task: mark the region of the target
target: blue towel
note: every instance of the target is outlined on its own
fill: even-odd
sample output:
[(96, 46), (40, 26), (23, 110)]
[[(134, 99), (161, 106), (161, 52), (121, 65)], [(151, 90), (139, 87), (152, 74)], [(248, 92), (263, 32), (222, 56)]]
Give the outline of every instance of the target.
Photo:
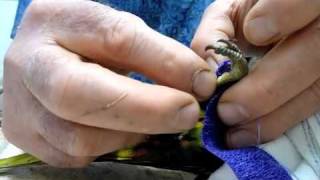
[[(287, 172), (280, 164), (264, 151), (256, 147), (252, 147), (238, 150), (228, 150), (224, 147), (223, 136), (225, 127), (223, 125), (220, 121), (216, 109), (218, 100), (222, 94), (229, 86), (223, 86), (225, 87), (219, 88), (208, 104), (206, 114), (205, 126), (203, 132), (203, 141), (205, 146), (208, 150), (228, 163), (240, 180), (249, 180), (276, 179), (287, 180), (291, 179)], [(173, 0), (127, 0), (123, 1), (119, 0), (97, 0), (98, 2), (109, 5), (115, 8), (130, 12), (144, 19), (149, 26), (158, 31), (177, 40), (186, 45), (189, 45), (203, 13), (205, 9), (213, 0), (181, 0), (177, 1)], [(14, 37), (18, 26), (21, 20), (23, 14), (26, 8), (32, 0), (20, 0), (18, 8), (14, 27), (12, 33), (12, 37)], [(140, 80), (149, 81), (142, 76), (137, 74), (133, 74), (133, 77)], [(220, 68), (226, 70), (231, 67), (224, 65), (224, 68)]]

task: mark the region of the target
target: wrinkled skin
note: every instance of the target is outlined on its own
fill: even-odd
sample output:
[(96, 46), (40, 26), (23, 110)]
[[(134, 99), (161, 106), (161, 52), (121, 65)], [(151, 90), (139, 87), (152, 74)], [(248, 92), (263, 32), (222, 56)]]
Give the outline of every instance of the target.
[(260, 56), (261, 60), (246, 77), (225, 92), (218, 105), (218, 111), (224, 123), (230, 127), (226, 136), (227, 145), (232, 148), (238, 148), (257, 144), (257, 122), (260, 122), (261, 143), (267, 142), (278, 137), (287, 130), (319, 110), (320, 104), (320, 26), (320, 0), (294, 0), (216, 0), (206, 11), (192, 43), (192, 48), (202, 57), (208, 59), (209, 64), (214, 68), (223, 58), (211, 52), (204, 52), (205, 47), (220, 39), (236, 39), (239, 46), (247, 56)]
[[(199, 117), (199, 106), (197, 100), (207, 99), (215, 89), (216, 79), (205, 61), (190, 49), (175, 41), (156, 32), (150, 28), (140, 18), (125, 12), (121, 12), (91, 1), (77, 0), (62, 1), (46, 0), (34, 0), (26, 12), (16, 37), (7, 53), (5, 61), (4, 84), (4, 113), (3, 130), (6, 137), (13, 143), (27, 152), (54, 166), (63, 167), (83, 167), (99, 156), (142, 141), (147, 134), (172, 133), (180, 132), (193, 128)], [(131, 79), (125, 76), (128, 71), (141, 72), (156, 81), (159, 85), (149, 85)]]
[[(256, 119), (261, 122), (261, 142), (270, 141), (319, 109), (319, 99), (320, 53), (319, 18), (320, 6), (319, 0), (260, 0), (257, 4), (255, 0), (218, 0), (208, 8), (194, 38), (192, 45), (193, 51), (173, 40), (157, 33), (146, 26), (142, 20), (131, 14), (117, 11), (90, 1), (74, 0), (66, 1), (34, 0), (24, 18), (18, 33), (6, 56), (4, 78), (4, 114), (3, 131), (9, 140), (27, 152), (54, 166), (65, 167), (76, 167), (85, 166), (97, 156), (144, 140), (145, 134), (167, 133), (184, 131), (194, 126), (199, 114), (197, 99), (203, 100), (209, 97), (215, 89), (216, 80), (211, 71), (222, 58), (212, 53), (204, 51), (206, 46), (219, 39), (237, 39), (241, 49), (248, 55), (261, 55), (266, 52), (261, 61), (251, 73), (224, 94), (218, 107), (219, 113), (223, 120), (230, 128), (227, 138), (229, 146), (235, 148), (256, 144)], [(137, 71), (147, 75), (161, 85), (147, 85), (122, 76), (129, 71)], [(253, 21), (257, 17), (266, 17), (267, 22), (261, 20)], [(210, 67), (202, 60), (206, 58)]]

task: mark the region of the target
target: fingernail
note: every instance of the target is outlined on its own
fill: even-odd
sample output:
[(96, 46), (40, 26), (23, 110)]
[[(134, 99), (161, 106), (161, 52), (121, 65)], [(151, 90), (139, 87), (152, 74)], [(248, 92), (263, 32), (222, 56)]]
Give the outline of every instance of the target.
[(180, 130), (181, 127), (181, 130), (187, 130), (193, 128), (196, 123), (199, 119), (200, 108), (198, 104), (196, 103), (192, 103), (194, 104), (188, 105), (180, 110), (179, 119), (179, 124), (177, 125)]
[(244, 147), (253, 146), (257, 144), (256, 136), (252, 133), (246, 130), (240, 129), (242, 130), (232, 130), (228, 132), (227, 137), (227, 145), (231, 148), (240, 148)]
[(213, 72), (208, 70), (201, 70), (203, 71), (196, 72), (193, 79), (193, 86), (192, 88), (194, 93), (201, 99), (205, 99), (209, 97), (213, 92), (215, 88), (216, 80), (215, 76)]
[(237, 104), (231, 103), (221, 103), (219, 104), (218, 105), (218, 112), (219, 116), (223, 121), (225, 123), (228, 125), (234, 125), (240, 122), (241, 122), (245, 121), (249, 119), (249, 115), (248, 113), (243, 106)]
[(272, 39), (279, 34), (279, 32), (275, 23), (269, 18), (263, 17), (259, 17), (249, 21), (247, 26), (246, 28), (248, 32), (247, 34), (249, 39), (255, 41), (253, 42), (261, 44), (267, 42)]

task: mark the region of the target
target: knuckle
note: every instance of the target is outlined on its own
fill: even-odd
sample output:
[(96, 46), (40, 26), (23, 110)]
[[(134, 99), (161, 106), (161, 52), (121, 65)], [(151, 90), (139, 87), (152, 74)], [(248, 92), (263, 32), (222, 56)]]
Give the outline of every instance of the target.
[(46, 54), (46, 50), (44, 49), (40, 49), (35, 52), (25, 61), (24, 76), (24, 80), (29, 88), (37, 88), (33, 90), (39, 91), (38, 90), (38, 89), (46, 87), (45, 85), (47, 81), (48, 76), (43, 76), (47, 69), (45, 65), (46, 61), (44, 61), (44, 56), (42, 55)]
[(93, 142), (89, 142), (90, 140), (90, 138), (88, 138), (84, 137), (83, 132), (79, 129), (75, 129), (75, 128), (71, 131), (73, 132), (69, 132), (68, 137), (68, 144), (66, 147), (66, 153), (72, 156), (91, 156), (95, 154), (94, 150), (93, 152), (93, 146), (94, 148)]
[(209, 14), (214, 14), (217, 10), (217, 9), (221, 10), (222, 9), (226, 11), (227, 10), (234, 9), (239, 5), (240, 1), (230, 0), (223, 0), (219, 1), (220, 0), (216, 1), (215, 2), (210, 4), (206, 9), (204, 13), (204, 16), (211, 15)]
[[(49, 76), (46, 82), (45, 80), (45, 85), (42, 89), (46, 88), (47, 93), (47, 97), (53, 110), (60, 113), (63, 117), (67, 117), (72, 118), (75, 116), (75, 106), (70, 106), (70, 103), (74, 103), (74, 91), (75, 89), (79, 89), (79, 87), (74, 87), (75, 85), (73, 84), (77, 84), (78, 80), (77, 80), (75, 72), (61, 69), (56, 72), (50, 74), (50, 78)], [(62, 72), (65, 74), (60, 73), (58, 72)]]
[(219, 0), (218, 2), (212, 3), (206, 8), (203, 14), (205, 14), (203, 16), (205, 17), (212, 12), (215, 12), (215, 10), (219, 4)]
[(7, 140), (12, 143), (16, 143), (17, 134), (15, 134), (13, 130), (14, 130), (15, 127), (11, 125), (13, 124), (11, 123), (13, 119), (7, 118), (9, 117), (4, 117), (2, 124), (1, 122), (2, 130), (2, 131)]
[[(36, 19), (47, 16), (52, 13), (52, 10), (56, 9), (54, 8), (53, 7), (54, 1), (52, 0), (33, 0), (28, 7), (26, 14), (29, 16), (27, 17), (38, 18)], [(48, 10), (49, 9), (51, 10)]]
[(31, 14), (36, 16), (41, 15), (45, 15), (43, 14), (47, 13), (47, 9), (44, 8), (47, 6), (48, 1), (46, 0), (35, 0), (33, 1), (32, 1), (28, 8), (28, 14)]
[[(102, 30), (104, 33), (103, 38), (104, 36), (104, 48), (108, 50), (113, 56), (118, 58), (119, 59), (125, 59), (129, 57), (134, 51), (134, 49), (137, 45), (136, 41), (139, 35), (138, 34), (139, 31), (138, 26), (144, 26), (144, 22), (139, 18), (136, 16), (129, 13), (123, 12), (120, 13), (113, 16), (111, 22), (106, 23), (102, 22)], [(106, 26), (105, 24), (110, 24)], [(110, 19), (107, 20), (110, 21)]]
[(57, 85), (60, 84), (64, 81), (63, 76), (62, 70), (64, 73), (64, 66), (60, 65), (67, 61), (61, 58), (55, 59), (57, 57), (49, 57), (53, 59), (48, 59), (48, 55), (52, 52), (45, 48), (41, 48), (33, 54), (25, 63), (24, 70), (24, 81), (26, 85), (32, 91), (42, 97), (48, 96), (48, 98), (56, 99), (55, 93), (60, 86)]
[[(15, 70), (14, 69), (15, 73), (18, 69), (21, 70), (21, 68), (25, 68), (24, 67), (25, 58), (24, 60), (25, 54), (20, 50), (27, 48), (23, 45), (22, 47), (21, 45), (21, 41), (14, 39), (13, 41), (7, 50), (4, 56), (4, 69), (10, 68), (14, 68)], [(4, 73), (7, 73), (5, 70)]]
[(75, 88), (71, 87), (77, 85), (78, 82), (76, 78), (76, 74), (77, 72), (73, 70), (75, 64), (68, 59), (69, 58), (63, 56), (59, 57), (53, 54), (52, 50), (45, 48), (40, 48), (30, 56), (23, 67), (24, 74), (23, 79), (26, 86), (29, 90), (35, 94), (49, 106), (55, 112), (62, 113), (59, 115), (64, 115), (71, 116), (67, 110), (71, 109), (68, 103), (71, 99), (70, 95), (75, 94), (70, 92), (71, 91), (77, 88), (81, 88), (79, 86)]
[(38, 123), (38, 131), (42, 137), (43, 137), (58, 149), (63, 152), (71, 156), (88, 156), (92, 155), (91, 143), (87, 140), (90, 140), (87, 135), (86, 131), (78, 125), (59, 118), (55, 116), (48, 112), (42, 114)]
[(193, 39), (190, 45), (191, 49), (192, 49), (197, 53), (198, 53), (200, 56), (202, 52), (204, 52), (203, 48), (202, 50), (203, 44), (202, 42), (197, 35), (193, 38)]
[[(42, 33), (45, 28), (45, 27), (50, 21), (47, 19), (51, 18), (54, 13), (57, 6), (54, 6), (54, 3), (49, 0), (32, 0), (25, 13), (21, 22), (17, 28), (17, 38), (19, 34), (24, 34), (25, 39), (29, 36), (31, 36), (35, 37), (38, 33)], [(34, 41), (34, 38), (32, 38), (31, 41)], [(28, 42), (23, 42), (24, 44)]]
[(51, 110), (57, 113), (61, 116), (67, 119), (76, 119), (82, 116), (84, 112), (88, 112), (86, 104), (89, 100), (89, 97), (91, 101), (91, 96), (92, 95), (88, 96), (89, 91), (87, 92), (88, 87), (92, 86), (93, 82), (92, 80), (92, 76), (89, 76), (88, 71), (81, 66), (71, 63), (67, 63), (69, 64), (51, 73), (49, 79), (48, 79), (46, 88), (48, 88), (47, 95), (48, 102), (51, 108)]
[[(17, 64), (14, 51), (13, 52), (12, 48), (9, 48), (9, 49), (6, 53), (4, 57), (4, 69), (10, 69), (16, 66)], [(4, 71), (5, 74), (8, 71)]]

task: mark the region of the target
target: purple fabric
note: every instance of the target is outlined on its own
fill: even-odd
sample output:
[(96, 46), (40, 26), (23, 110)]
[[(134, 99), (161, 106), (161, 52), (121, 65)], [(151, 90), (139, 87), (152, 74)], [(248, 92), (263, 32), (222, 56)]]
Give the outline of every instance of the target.
[[(204, 126), (202, 134), (202, 140), (207, 150), (220, 158), (228, 164), (232, 169), (239, 180), (291, 180), (291, 178), (287, 171), (271, 156), (267, 153), (261, 149), (257, 147), (251, 147), (239, 149), (227, 149), (224, 142), (224, 135), (226, 131), (226, 126), (223, 125), (218, 115), (217, 110), (217, 105), (220, 98), (224, 91), (229, 88), (233, 83), (223, 86), (219, 87), (207, 105)], [(228, 69), (227, 65), (231, 63), (225, 63), (219, 67), (218, 73), (222, 74), (222, 69)]]
[(221, 64), (219, 66), (217, 70), (216, 71), (216, 75), (217, 77), (221, 76), (224, 72), (228, 72), (231, 71), (231, 62), (227, 60), (225, 61)]

